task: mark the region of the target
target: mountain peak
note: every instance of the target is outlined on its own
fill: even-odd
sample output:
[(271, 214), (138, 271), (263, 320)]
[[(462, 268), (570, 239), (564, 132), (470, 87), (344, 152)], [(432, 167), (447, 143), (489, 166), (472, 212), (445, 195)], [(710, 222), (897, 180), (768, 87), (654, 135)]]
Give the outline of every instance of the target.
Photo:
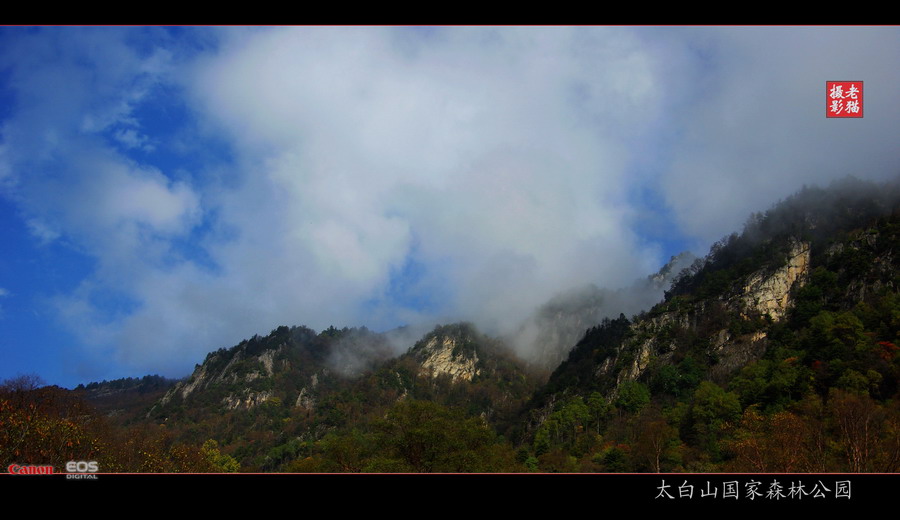
[(476, 343), (479, 336), (473, 325), (466, 323), (455, 324), (437, 327), (414, 346), (411, 353), (421, 365), (421, 374), (427, 374), (434, 378), (443, 375), (449, 376), (453, 382), (462, 381), (470, 381), (481, 373)]

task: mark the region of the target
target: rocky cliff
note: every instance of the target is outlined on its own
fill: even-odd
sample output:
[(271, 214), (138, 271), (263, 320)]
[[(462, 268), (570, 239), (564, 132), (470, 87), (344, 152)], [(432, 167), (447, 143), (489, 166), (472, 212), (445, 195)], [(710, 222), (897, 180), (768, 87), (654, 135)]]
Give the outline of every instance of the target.
[(762, 325), (781, 321), (792, 306), (792, 296), (808, 279), (811, 264), (809, 243), (792, 238), (786, 260), (780, 265), (762, 267), (733, 284), (732, 288), (716, 298), (685, 303), (677, 302), (662, 306), (658, 310), (631, 324), (627, 338), (612, 356), (606, 358), (595, 370), (595, 377), (615, 381), (612, 393), (625, 382), (637, 380), (653, 363), (660, 364), (672, 363), (676, 357), (683, 357), (686, 349), (701, 347), (703, 354), (711, 360), (710, 371), (713, 379), (720, 379), (762, 355), (765, 349), (766, 334)]
[(319, 334), (305, 327), (280, 327), (265, 337), (255, 336), (229, 349), (220, 349), (209, 354), (202, 364), (197, 365), (193, 373), (168, 391), (157, 404), (156, 411), (175, 405), (188, 404), (193, 407), (204, 406), (216, 410), (247, 410), (270, 402), (285, 403), (311, 410), (315, 405), (321, 388), (320, 379), (333, 380), (329, 367), (334, 352), (341, 352), (342, 340), (364, 342), (363, 338), (369, 338), (372, 343), (379, 343), (380, 337), (367, 331), (330, 329)]
[(487, 375), (490, 370), (486, 364), (491, 355), (506, 347), (480, 334), (471, 323), (459, 323), (450, 325), (439, 326), (427, 334), (412, 347), (406, 356), (414, 360), (418, 367), (418, 376), (432, 379), (445, 377), (454, 383), (471, 382), (481, 375)]
[(421, 357), (421, 374), (426, 374), (433, 378), (442, 375), (448, 375), (454, 383), (459, 380), (470, 381), (482, 371), (478, 367), (479, 360), (476, 351), (466, 352), (466, 339), (460, 339), (447, 336), (443, 337), (431, 337), (423, 346), (420, 353)]
[(783, 318), (791, 305), (790, 294), (796, 289), (802, 286), (808, 278), (811, 260), (810, 255), (810, 243), (792, 239), (787, 261), (784, 265), (777, 268), (774, 272), (758, 271), (749, 276), (741, 288), (730, 303), (732, 307), (739, 306), (742, 317), (748, 319), (754, 316), (767, 316), (777, 322)]
[[(179, 383), (166, 393), (160, 401), (160, 405), (166, 405), (177, 397), (186, 401), (192, 394), (206, 390), (229, 388), (228, 394), (221, 398), (222, 405), (228, 409), (245, 408), (249, 409), (264, 403), (273, 396), (272, 392), (262, 388), (275, 375), (275, 358), (287, 347), (287, 343), (282, 343), (276, 347), (254, 354), (248, 353), (248, 349), (243, 345), (229, 351), (219, 351), (207, 357), (203, 364), (196, 367), (194, 373), (187, 379)], [(286, 368), (286, 361), (279, 357), (281, 368)]]

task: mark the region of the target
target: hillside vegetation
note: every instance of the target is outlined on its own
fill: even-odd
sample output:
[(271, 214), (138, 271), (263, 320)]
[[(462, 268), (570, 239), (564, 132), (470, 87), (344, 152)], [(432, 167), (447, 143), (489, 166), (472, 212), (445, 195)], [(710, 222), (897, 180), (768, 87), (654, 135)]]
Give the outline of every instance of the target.
[[(755, 472), (900, 472), (900, 190), (896, 183), (876, 185), (849, 178), (827, 188), (809, 187), (749, 219), (743, 230), (717, 241), (708, 254), (676, 275), (662, 301), (636, 316), (612, 315), (590, 324), (552, 373), (521, 360), (503, 339), (488, 337), (466, 323), (437, 326), (396, 355), (398, 342), (409, 331), (372, 332), (365, 328), (313, 330), (306, 327), (283, 327), (209, 354), (190, 376), (176, 384), (157, 378), (91, 384), (74, 392), (11, 380), (0, 387), (0, 460), (102, 460), (101, 467), (130, 471), (527, 472), (712, 471)], [(588, 308), (565, 300), (546, 312), (554, 327), (590, 319), (615, 296), (593, 288)], [(555, 342), (567, 335), (555, 329), (543, 336)], [(559, 347), (554, 342), (541, 359), (552, 359)], [(569, 320), (559, 314), (570, 308), (579, 315)]]

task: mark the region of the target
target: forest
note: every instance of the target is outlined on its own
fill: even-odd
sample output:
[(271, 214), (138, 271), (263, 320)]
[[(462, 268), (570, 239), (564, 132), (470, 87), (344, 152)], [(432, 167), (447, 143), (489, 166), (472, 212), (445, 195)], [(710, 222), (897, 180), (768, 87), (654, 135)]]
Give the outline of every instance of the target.
[[(209, 354), (189, 378), (179, 381), (152, 376), (91, 383), (72, 390), (44, 385), (36, 375), (24, 375), (0, 383), (0, 462), (7, 465), (25, 461), (63, 467), (68, 460), (96, 460), (102, 472), (375, 472), (379, 473), (786, 472), (899, 472), (900, 466), (900, 192), (896, 183), (874, 184), (850, 178), (826, 188), (810, 187), (750, 218), (742, 231), (719, 240), (707, 254), (677, 276), (661, 302), (637, 315), (606, 318), (586, 329), (563, 362), (550, 373), (519, 359), (503, 338), (492, 338), (466, 323), (437, 326), (400, 357), (390, 353), (387, 335), (363, 328), (331, 328), (318, 332), (303, 326), (283, 327)], [(351, 370), (339, 370), (333, 361), (358, 352)]]

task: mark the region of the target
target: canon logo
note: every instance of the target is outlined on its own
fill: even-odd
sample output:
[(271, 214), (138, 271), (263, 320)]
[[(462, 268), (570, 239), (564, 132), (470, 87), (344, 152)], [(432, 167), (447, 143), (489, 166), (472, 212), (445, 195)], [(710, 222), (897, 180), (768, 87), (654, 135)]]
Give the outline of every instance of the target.
[(27, 475), (34, 475), (53, 474), (55, 469), (51, 466), (19, 465), (17, 464), (12, 464), (8, 466), (8, 471), (10, 474)]

